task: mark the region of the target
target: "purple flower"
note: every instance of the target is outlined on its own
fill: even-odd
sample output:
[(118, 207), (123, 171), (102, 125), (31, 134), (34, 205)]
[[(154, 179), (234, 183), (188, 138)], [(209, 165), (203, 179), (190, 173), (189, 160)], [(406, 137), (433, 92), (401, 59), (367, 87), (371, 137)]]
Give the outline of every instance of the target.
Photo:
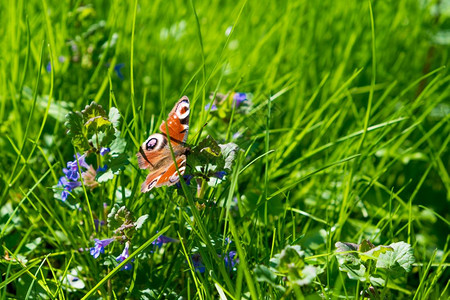
[(67, 178), (74, 181), (77, 181), (79, 177), (78, 164), (82, 167), (88, 169), (89, 167), (85, 160), (85, 154), (81, 155), (77, 152), (78, 161), (78, 163), (76, 158), (74, 161), (68, 161), (67, 164), (67, 168), (64, 168), (63, 171)]
[[(116, 258), (116, 261), (120, 263), (122, 262), (129, 257), (129, 251), (130, 243), (131, 242), (127, 241), (124, 248), (123, 252)], [(130, 261), (129, 263), (125, 264), (121, 270), (130, 270), (132, 269), (132, 265)]]
[[(85, 160), (86, 158), (86, 154), (81, 155), (78, 153), (77, 152), (78, 161), (80, 166), (87, 169), (89, 168), (89, 166), (86, 162)], [(76, 158), (74, 162), (76, 163)], [(74, 157), (75, 159), (75, 156)]]
[(63, 188), (63, 190), (61, 193), (61, 197), (62, 201), (66, 201), (69, 194), (74, 188), (81, 186), (81, 183), (77, 181), (69, 181), (65, 176), (61, 176), (59, 180), (57, 186)]
[[(182, 176), (184, 177), (183, 178), (186, 184), (186, 185), (190, 185), (190, 183), (193, 177), (193, 175), (187, 174)], [(175, 184), (176, 188), (177, 188), (181, 189), (182, 187), (180, 182), (179, 181)]]
[(162, 235), (160, 235), (156, 240), (152, 242), (153, 245), (159, 248), (161, 248), (163, 244), (174, 242), (178, 242), (178, 240)]
[(47, 66), (46, 64), (46, 70), (49, 74), (51, 71), (51, 62), (48, 62)]
[(120, 80), (124, 80), (124, 77), (121, 71), (121, 69), (126, 65), (123, 63), (119, 63), (114, 66), (114, 70), (119, 78)]
[(108, 239), (101, 240), (97, 239), (93, 239), (95, 240), (95, 246), (90, 249), (90, 254), (96, 259), (101, 254), (99, 253), (104, 253), (104, 247), (108, 246), (110, 243), (114, 241), (114, 238), (110, 238)]
[(63, 172), (67, 177), (69, 179), (75, 181), (77, 181), (79, 177), (78, 167), (76, 161), (74, 162), (70, 161), (68, 162), (67, 163), (67, 168), (63, 168)]
[(69, 194), (69, 191), (68, 191), (64, 189), (61, 193), (61, 199), (62, 201), (66, 201)]
[(202, 261), (200, 254), (196, 253), (191, 256), (191, 261), (196, 272), (197, 271), (201, 273), (204, 273), (205, 271), (205, 267)]
[(226, 174), (226, 172), (224, 171), (219, 171), (215, 173), (214, 172), (214, 177), (215, 177), (222, 180), (223, 178)]
[(105, 221), (97, 219), (94, 219), (94, 223), (96, 232), (98, 232), (100, 227), (104, 225), (105, 225)]
[(100, 150), (100, 154), (103, 156), (109, 152), (110, 152), (110, 148), (104, 147), (103, 146)]
[[(61, 193), (61, 197), (62, 201), (66, 201), (70, 192), (77, 187), (81, 186), (81, 182), (79, 180), (79, 172), (78, 165), (89, 170), (90, 166), (85, 162), (85, 154), (81, 155), (78, 152), (74, 161), (67, 161), (67, 168), (63, 168), (63, 172), (65, 175), (60, 178), (57, 185), (59, 187), (63, 187), (63, 191)], [(78, 163), (77, 161), (76, 157), (78, 159)]]
[[(208, 110), (212, 111), (216, 111), (217, 109), (217, 108), (216, 104), (211, 104), (213, 105), (208, 104), (205, 106), (205, 110), (208, 111)], [(211, 106), (211, 110), (210, 108)]]
[(236, 258), (236, 251), (228, 251), (230, 252), (226, 253), (224, 257), (225, 267), (231, 271), (239, 261), (240, 260)]
[(243, 102), (248, 100), (248, 97), (246, 93), (239, 93), (235, 92), (233, 96), (233, 104), (238, 108)]
[(101, 172), (105, 172), (108, 168), (109, 167), (105, 164), (103, 167), (99, 167), (96, 171), (97, 173)]

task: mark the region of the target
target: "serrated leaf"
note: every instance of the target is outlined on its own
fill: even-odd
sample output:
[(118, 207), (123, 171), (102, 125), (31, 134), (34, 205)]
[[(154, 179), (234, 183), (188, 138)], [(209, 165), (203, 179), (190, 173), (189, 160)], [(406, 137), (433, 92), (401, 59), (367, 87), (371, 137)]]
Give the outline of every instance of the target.
[(377, 286), (384, 286), (385, 282), (385, 280), (384, 279), (380, 277), (370, 276), (369, 279), (372, 285)]
[(64, 117), (66, 118), (65, 127), (68, 129), (67, 134), (72, 140), (72, 144), (76, 147), (80, 148), (83, 151), (89, 149), (89, 143), (87, 138), (84, 132), (83, 117), (80, 112), (70, 112)]
[(136, 230), (139, 230), (143, 225), (146, 221), (149, 216), (150, 215), (146, 214), (138, 218), (136, 222), (134, 222), (134, 227), (135, 225)]
[(108, 168), (105, 172), (101, 173), (98, 173), (96, 177), (96, 181), (99, 183), (107, 182), (108, 181), (114, 178), (114, 175), (112, 170), (110, 169), (112, 168)]
[(267, 267), (263, 265), (259, 265), (255, 267), (254, 272), (255, 275), (258, 282), (264, 282), (268, 283), (272, 286), (274, 287), (277, 285), (276, 282), (277, 281), (276, 270)]
[(301, 271), (301, 278), (299, 279), (293, 280), (294, 283), (300, 286), (308, 285), (308, 284), (312, 283), (312, 282), (316, 276), (317, 276), (318, 272), (316, 267), (310, 265), (306, 265)]
[(121, 207), (117, 204), (116, 204), (111, 208), (110, 212), (107, 217), (107, 224), (109, 228), (115, 228), (119, 227), (122, 223), (115, 218), (115, 217), (118, 212), (120, 208)]
[(191, 151), (191, 155), (189, 155), (189, 165), (191, 165), (199, 172), (203, 174), (208, 176), (212, 176), (216, 172), (223, 170), (225, 164), (225, 160), (221, 154), (221, 149), (216, 141), (212, 137), (208, 136), (203, 140), (195, 147)]
[[(339, 264), (342, 265), (346, 263), (358, 264), (361, 262), (359, 258), (357, 253), (359, 246), (359, 245), (351, 243), (343, 242), (337, 242), (335, 243), (336, 251), (337, 255), (336, 256), (337, 259)], [(342, 254), (339, 252), (349, 252), (351, 253), (342, 253)]]
[(339, 269), (342, 271), (346, 272), (349, 278), (354, 280), (358, 280), (363, 282), (366, 281), (365, 273), (366, 271), (366, 267), (362, 264), (355, 264), (357, 265), (351, 264), (341, 264), (343, 265), (339, 265)]
[(379, 255), (378, 260), (376, 266), (378, 268), (383, 268), (390, 272), (391, 276), (395, 278), (402, 276), (406, 272), (411, 272), (411, 267), (415, 260), (412, 247), (408, 244), (404, 242), (398, 242), (389, 245), (394, 251), (387, 251)]
[(108, 120), (106, 112), (102, 107), (102, 106), (93, 101), (91, 104), (87, 105), (82, 112), (83, 117), (84, 125), (89, 133), (93, 134), (97, 132), (100, 128), (104, 128), (112, 123)]
[(371, 242), (367, 240), (363, 240), (359, 246), (358, 249), (361, 252), (366, 252), (374, 248), (375, 247)]
[(109, 120), (112, 124), (115, 129), (118, 130), (119, 126), (120, 126), (120, 122), (121, 116), (117, 108), (113, 107), (111, 107), (109, 111), (109, 115), (108, 116)]
[(220, 147), (222, 156), (225, 160), (224, 169), (229, 170), (231, 170), (232, 165), (236, 157), (236, 154), (239, 149), (239, 148), (236, 144), (232, 143), (227, 143), (229, 144), (220, 144), (219, 147)]
[(360, 257), (363, 262), (368, 261), (366, 260), (371, 259), (378, 258), (381, 253), (384, 253), (388, 251), (393, 251), (393, 249), (391, 247), (380, 245), (364, 253), (360, 254)]
[(106, 163), (109, 169), (115, 174), (124, 169), (125, 165), (129, 164), (128, 156), (125, 151), (127, 142), (122, 138), (118, 136), (121, 133), (117, 132), (116, 135), (116, 139), (111, 143), (110, 147), (110, 151), (108, 156), (106, 156)]
[(110, 144), (109, 149), (110, 147), (110, 155), (115, 155), (124, 153), (126, 148), (127, 143), (126, 143), (125, 139), (120, 137), (120, 132), (116, 132), (114, 141)]
[(278, 269), (283, 272), (283, 271), (287, 271), (287, 270), (290, 266), (294, 264), (297, 268), (303, 268), (304, 264), (303, 259), (304, 255), (304, 251), (302, 251), (300, 246), (298, 245), (290, 246), (292, 245), (288, 245), (281, 251), (280, 256), (280, 262), (279, 267)]
[(98, 116), (102, 117), (106, 119), (107, 119), (107, 115), (105, 110), (102, 107), (102, 106), (93, 101), (88, 105), (86, 105), (84, 110), (81, 112), (83, 116), (85, 122), (86, 122), (90, 119), (94, 118)]

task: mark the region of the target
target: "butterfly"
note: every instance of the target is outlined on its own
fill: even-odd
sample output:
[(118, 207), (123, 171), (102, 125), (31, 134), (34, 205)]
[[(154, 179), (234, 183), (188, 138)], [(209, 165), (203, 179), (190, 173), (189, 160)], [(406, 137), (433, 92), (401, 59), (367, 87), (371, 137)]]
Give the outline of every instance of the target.
[(175, 105), (169, 114), (167, 120), (167, 125), (164, 120), (159, 128), (161, 133), (157, 133), (150, 135), (144, 143), (140, 147), (137, 156), (140, 169), (148, 169), (150, 172), (141, 186), (141, 192), (145, 193), (156, 187), (175, 185), (179, 180), (179, 176), (170, 150), (168, 135), (170, 138), (170, 144), (171, 144), (180, 175), (183, 175), (186, 168), (186, 156), (189, 152), (189, 148), (185, 146), (188, 135), (189, 124), (190, 106), (189, 100), (187, 96), (183, 96)]

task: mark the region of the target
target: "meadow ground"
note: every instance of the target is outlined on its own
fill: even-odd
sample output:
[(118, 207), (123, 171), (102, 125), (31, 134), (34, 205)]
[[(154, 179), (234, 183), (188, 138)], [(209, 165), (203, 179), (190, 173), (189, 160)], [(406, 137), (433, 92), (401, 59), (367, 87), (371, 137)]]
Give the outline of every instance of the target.
[[(324, 299), (449, 299), (449, 292), (450, 110), (449, 60), (450, 50), (450, 2), (442, 0), (356, 1), (198, 1), (87, 1), (20, 0), (0, 2), (0, 149), (0, 240), (2, 247), (0, 287), (1, 299), (124, 299), (287, 299), (291, 298)], [(139, 169), (136, 153), (151, 133), (159, 132), (160, 125), (183, 94), (190, 98), (187, 163), (174, 168), (173, 158), (185, 158), (176, 137), (183, 138), (185, 133), (171, 134), (170, 146), (155, 157), (153, 138), (144, 145), (155, 170)], [(142, 194), (141, 185), (149, 174), (170, 173), (172, 181), (184, 170), (184, 177), (177, 185), (158, 187)], [(177, 115), (186, 113), (186, 106)]]

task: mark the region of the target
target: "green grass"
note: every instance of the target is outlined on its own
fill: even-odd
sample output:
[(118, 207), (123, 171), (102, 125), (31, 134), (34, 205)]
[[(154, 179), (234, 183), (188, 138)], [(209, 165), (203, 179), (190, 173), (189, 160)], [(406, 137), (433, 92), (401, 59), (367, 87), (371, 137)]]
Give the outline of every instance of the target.
[[(162, 299), (169, 298), (204, 299), (359, 298), (371, 283), (352, 280), (339, 267), (335, 251), (337, 242), (361, 243), (365, 239), (377, 246), (404, 241), (412, 246), (415, 259), (411, 271), (396, 278), (390, 277), (378, 290), (382, 299), (445, 299), (449, 297), (450, 167), (450, 76), (447, 69), (450, 51), (448, 1), (212, 1), (97, 1), (85, 6), (79, 1), (1, 1), (0, 42), (0, 202), (0, 240), (2, 245), (0, 298), (97, 299), (103, 298)], [(224, 181), (215, 187), (204, 186), (198, 199), (194, 182), (180, 190), (166, 186), (142, 195), (139, 188), (149, 171), (139, 169), (135, 155), (140, 145), (157, 129), (177, 100), (186, 94), (191, 102), (189, 144), (193, 147), (209, 135), (221, 143), (235, 142), (241, 149)], [(83, 185), (69, 202), (80, 206), (75, 210), (54, 197), (52, 188), (63, 174), (62, 170), (79, 150), (72, 144), (65, 125), (67, 112), (83, 110), (93, 100), (108, 111), (115, 106), (123, 119), (119, 128), (129, 162), (115, 177), (92, 190)], [(112, 237), (115, 226), (95, 232), (94, 219), (105, 220), (115, 203), (128, 208), (136, 219), (148, 213), (148, 219), (132, 238), (129, 259), (117, 266), (115, 259), (125, 247), (117, 242), (110, 244), (96, 260), (84, 249), (94, 247), (94, 240)], [(305, 253), (302, 262), (322, 270), (308, 285), (296, 285), (278, 269), (273, 282), (262, 280), (257, 267), (266, 266), (287, 246), (299, 245)], [(231, 91), (253, 93), (252, 103), (246, 110), (221, 110), (220, 115), (204, 109), (211, 101), (208, 95)], [(153, 252), (151, 244), (160, 233), (179, 240)], [(223, 255), (230, 250), (237, 251), (239, 262), (231, 272), (224, 264)], [(62, 279), (75, 270), (85, 287), (77, 289)], [(189, 257), (200, 253), (206, 272), (196, 272)], [(113, 68), (122, 63), (123, 81)], [(132, 271), (119, 270), (134, 259)], [(227, 246), (225, 237), (234, 241)]]

